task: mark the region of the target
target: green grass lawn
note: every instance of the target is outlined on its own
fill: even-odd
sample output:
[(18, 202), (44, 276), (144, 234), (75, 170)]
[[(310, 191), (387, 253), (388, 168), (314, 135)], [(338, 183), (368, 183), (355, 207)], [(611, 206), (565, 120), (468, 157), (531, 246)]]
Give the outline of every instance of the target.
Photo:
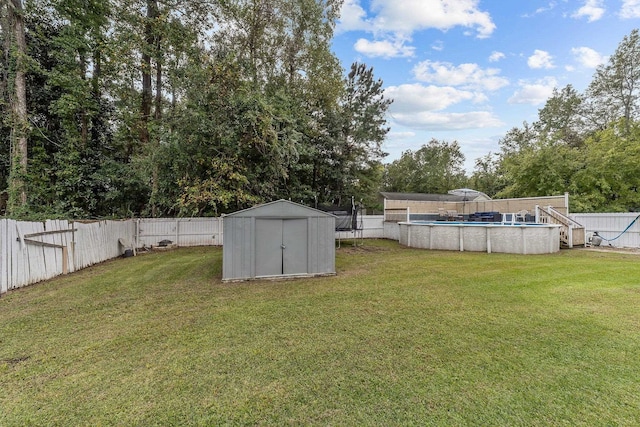
[(344, 246), (336, 251), (338, 276), (275, 282), (221, 283), (221, 250), (217, 248), (193, 248), (111, 261), (77, 273), (6, 294), (0, 298), (0, 426), (51, 425), (141, 425), (334, 425), (614, 426), (640, 426), (640, 256), (575, 250), (540, 256), (425, 251), (405, 248), (388, 241), (366, 241), (363, 247)]

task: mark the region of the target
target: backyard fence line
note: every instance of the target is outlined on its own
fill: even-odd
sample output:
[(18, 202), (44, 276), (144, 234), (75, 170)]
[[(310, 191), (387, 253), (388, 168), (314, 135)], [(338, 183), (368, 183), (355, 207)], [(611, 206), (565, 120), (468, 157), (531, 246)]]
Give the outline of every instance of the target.
[[(122, 255), (129, 245), (138, 248), (159, 246), (161, 241), (166, 240), (177, 246), (219, 246), (223, 245), (222, 218), (162, 218), (158, 219), (132, 219), (120, 221), (107, 220), (91, 222), (59, 220), (49, 220), (42, 222), (31, 222), (0, 219), (0, 294), (63, 274), (73, 272)], [(585, 226), (587, 232), (597, 232), (607, 239), (613, 238), (625, 230), (639, 213), (600, 213), (596, 214), (571, 214), (571, 218)], [(362, 216), (360, 232), (337, 232), (336, 237), (344, 239), (349, 237), (399, 239), (398, 223), (385, 222), (382, 215)], [(619, 247), (640, 247), (640, 223), (636, 222), (621, 236), (610, 244)]]
[[(162, 241), (170, 241), (172, 245), (181, 247), (194, 246), (221, 246), (223, 242), (223, 218), (174, 218), (142, 219), (90, 221), (49, 220), (42, 222), (30, 222), (0, 219), (0, 294), (64, 274), (76, 271), (122, 255), (129, 247), (142, 248), (150, 248), (160, 246)], [(362, 217), (362, 233), (356, 235), (351, 232), (344, 232), (335, 236), (342, 238), (358, 237), (369, 238), (384, 238), (383, 215)]]

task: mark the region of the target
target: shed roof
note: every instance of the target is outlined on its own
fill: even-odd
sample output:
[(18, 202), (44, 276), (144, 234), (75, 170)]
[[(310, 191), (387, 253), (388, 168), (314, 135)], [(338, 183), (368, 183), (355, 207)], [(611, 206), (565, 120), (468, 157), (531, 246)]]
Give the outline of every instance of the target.
[(283, 218), (304, 217), (335, 217), (332, 214), (283, 199), (263, 204), (239, 211), (226, 215), (228, 217), (253, 217), (257, 216), (262, 217)]
[(408, 193), (386, 192), (380, 192), (383, 198), (390, 200), (400, 200), (423, 201), (448, 201), (453, 202), (464, 201), (464, 197), (447, 194), (439, 194), (417, 193)]

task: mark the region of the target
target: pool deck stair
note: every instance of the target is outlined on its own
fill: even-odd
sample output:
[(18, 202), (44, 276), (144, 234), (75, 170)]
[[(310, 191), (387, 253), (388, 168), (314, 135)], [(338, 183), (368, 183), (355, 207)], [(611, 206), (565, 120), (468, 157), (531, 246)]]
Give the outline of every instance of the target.
[(585, 246), (586, 242), (586, 231), (585, 227), (567, 216), (556, 210), (550, 206), (544, 207), (536, 206), (536, 223), (557, 224), (561, 226), (560, 233), (560, 240), (561, 246), (568, 248), (572, 248), (576, 246)]

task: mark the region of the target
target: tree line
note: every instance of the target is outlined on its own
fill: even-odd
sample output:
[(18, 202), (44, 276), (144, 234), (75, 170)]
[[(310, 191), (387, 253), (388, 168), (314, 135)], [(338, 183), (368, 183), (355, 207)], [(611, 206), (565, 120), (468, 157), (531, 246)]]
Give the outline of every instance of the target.
[(432, 140), (415, 151), (405, 151), (401, 157), (386, 167), (383, 184), (385, 190), (436, 193), (445, 193), (450, 189), (466, 186), (472, 187), (496, 198), (534, 197), (570, 193), (572, 212), (640, 211), (640, 35), (637, 29), (624, 37), (607, 63), (599, 66), (586, 90), (581, 94), (571, 85), (556, 90), (539, 111), (537, 120), (512, 129), (499, 141), (500, 150), (477, 159), (471, 176), (467, 177), (463, 168), (464, 158), (458, 142)]
[(382, 83), (365, 64), (355, 63), (345, 72), (330, 47), (342, 0), (0, 0), (0, 34), (3, 50), (0, 83), (0, 138), (0, 206), (6, 215), (21, 218), (50, 217), (80, 218), (217, 215), (281, 197), (309, 204), (341, 204), (352, 196), (376, 194), (383, 173), (381, 145), (388, 130), (384, 116), (391, 101), (384, 97)]
[(608, 62), (598, 68), (589, 87), (581, 94), (570, 85), (556, 90), (538, 114), (538, 120), (510, 130), (500, 141), (500, 150), (478, 159), (473, 173), (467, 177), (459, 144), (435, 139), (385, 166), (382, 144), (389, 130), (384, 116), (392, 100), (385, 99), (381, 81), (366, 64), (356, 63), (344, 71), (330, 47), (342, 0), (0, 0), (0, 41), (2, 45), (0, 89), (0, 213), (17, 218), (81, 218), (218, 215), (281, 197), (310, 205), (343, 204), (353, 196), (371, 208), (377, 204), (377, 191), (444, 193), (452, 188), (471, 186), (494, 197), (521, 197), (571, 193), (572, 211), (631, 211), (640, 208), (640, 141), (638, 92), (640, 88), (640, 39), (637, 29), (624, 38)]

